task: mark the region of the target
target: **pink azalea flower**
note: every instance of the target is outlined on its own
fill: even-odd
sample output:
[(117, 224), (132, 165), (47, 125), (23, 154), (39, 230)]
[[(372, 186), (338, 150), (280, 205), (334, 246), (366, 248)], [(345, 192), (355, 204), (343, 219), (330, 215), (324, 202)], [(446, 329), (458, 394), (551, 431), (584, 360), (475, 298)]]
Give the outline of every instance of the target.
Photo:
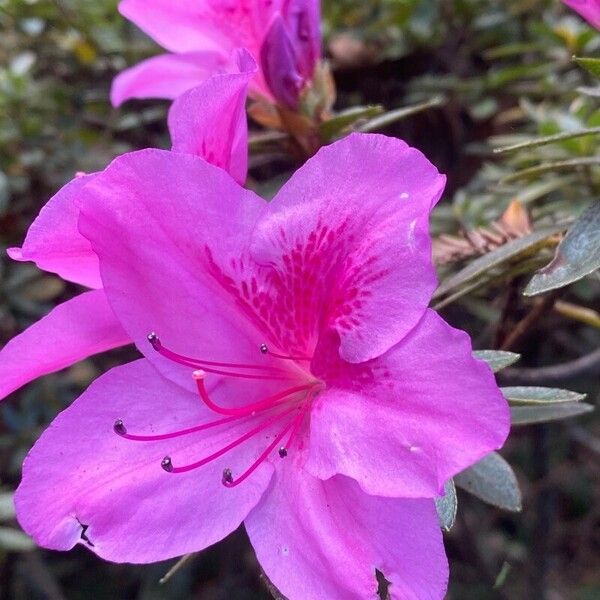
[(448, 572), (434, 501), (448, 479), (503, 443), (509, 428), (508, 408), (487, 365), (473, 358), (469, 336), (452, 328), (426, 306), (436, 285), (428, 229), (429, 212), (442, 193), (445, 180), (421, 153), (395, 138), (355, 134), (321, 150), (290, 178), (270, 204), (236, 184), (227, 174), (194, 156), (150, 149), (122, 156), (79, 189), (79, 228), (98, 258), (105, 292), (115, 317), (145, 357), (107, 372), (53, 422), (28, 455), (15, 499), (19, 521), (41, 546), (65, 551), (80, 542), (107, 560), (140, 563), (156, 561), (202, 549), (220, 540), (244, 522), (260, 563), (273, 583), (291, 600), (373, 598), (376, 590), (375, 568), (386, 574), (394, 598), (443, 598)]
[(600, 0), (563, 0), (563, 2), (576, 11), (592, 25), (596, 28), (600, 30)]
[[(83, 190), (98, 174), (77, 176), (48, 202), (30, 228), (22, 248), (9, 248), (8, 253), (14, 260), (35, 262), (39, 268), (59, 275), (64, 279), (92, 289), (58, 306), (46, 316), (10, 341), (0, 352), (0, 399), (37, 377), (59, 370), (94, 354), (131, 343), (131, 338), (123, 329), (108, 305), (99, 271), (98, 260), (88, 240), (78, 232), (78, 202)], [(174, 151), (195, 154), (226, 170), (240, 183), (245, 181), (247, 166), (247, 127), (245, 104), (248, 83), (257, 67), (247, 51), (240, 51), (234, 56), (238, 73), (216, 75), (184, 94), (174, 102), (169, 113), (169, 125)]]
[(121, 73), (112, 84), (111, 99), (115, 107), (130, 98), (175, 98), (201, 81), (216, 70), (228, 68), (230, 54), (235, 48), (246, 47), (261, 67), (249, 86), (251, 94), (277, 101), (290, 108), (296, 108), (300, 92), (311, 79), (320, 54), (320, 9), (318, 0), (121, 0), (119, 10), (127, 18), (132, 21), (170, 52), (147, 60)]

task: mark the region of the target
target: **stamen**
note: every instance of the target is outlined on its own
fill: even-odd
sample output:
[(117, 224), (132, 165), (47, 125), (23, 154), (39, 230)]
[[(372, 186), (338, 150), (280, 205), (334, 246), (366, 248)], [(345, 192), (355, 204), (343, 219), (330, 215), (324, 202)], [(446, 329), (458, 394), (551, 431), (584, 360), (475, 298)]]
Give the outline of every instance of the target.
[(315, 396), (315, 392), (311, 391), (308, 395), (303, 404), (298, 415), (295, 418), (293, 422), (293, 427), (288, 438), (286, 444), (282, 448), (286, 452), (282, 455), (281, 448), (279, 452), (281, 458), (287, 457), (288, 450), (291, 446), (292, 442), (294, 438), (298, 432), (306, 414), (311, 403)]
[[(280, 368), (270, 366), (241, 363), (233, 363), (203, 360), (185, 356), (174, 352), (164, 347), (155, 332), (148, 334), (148, 339), (154, 350), (166, 358), (182, 365), (197, 369), (200, 368), (208, 372), (239, 378), (263, 380), (287, 380), (291, 379), (291, 375), (286, 375), (286, 371)], [(256, 375), (231, 371), (224, 371), (213, 367), (222, 367), (236, 369), (242, 369), (263, 371)]]
[(287, 360), (306, 361), (312, 361), (312, 357), (304, 356), (283, 355), (271, 351), (264, 342), (260, 347), (260, 352), (263, 354), (269, 354), (275, 358)]
[(252, 474), (280, 442), (287, 432), (293, 425), (294, 421), (291, 421), (275, 438), (272, 442), (263, 452), (253, 464), (235, 480), (231, 481), (226, 481), (223, 478), (223, 483), (227, 488), (232, 488), (240, 484)]
[[(220, 457), (283, 418), (296, 409), (296, 407), (292, 407), (283, 412), (264, 421), (256, 427), (216, 452), (194, 463), (179, 467), (174, 467), (169, 456), (165, 457), (161, 463), (162, 468), (171, 473), (180, 473), (187, 472), (205, 465)], [(284, 434), (291, 426), (293, 421), (284, 429)]]
[(225, 418), (181, 430), (162, 434), (147, 435), (129, 434), (125, 426), (121, 419), (117, 419), (113, 425), (113, 429), (119, 436), (132, 441), (160, 441), (182, 436), (201, 431), (237, 420), (243, 415)]
[(216, 413), (228, 415), (244, 416), (253, 412), (262, 410), (272, 407), (276, 402), (296, 393), (309, 390), (317, 384), (315, 383), (308, 384), (292, 387), (252, 404), (237, 408), (228, 408), (220, 406), (214, 403), (209, 396), (204, 385), (204, 380), (207, 374), (202, 370), (195, 370), (192, 375), (196, 382), (200, 397), (207, 406)]

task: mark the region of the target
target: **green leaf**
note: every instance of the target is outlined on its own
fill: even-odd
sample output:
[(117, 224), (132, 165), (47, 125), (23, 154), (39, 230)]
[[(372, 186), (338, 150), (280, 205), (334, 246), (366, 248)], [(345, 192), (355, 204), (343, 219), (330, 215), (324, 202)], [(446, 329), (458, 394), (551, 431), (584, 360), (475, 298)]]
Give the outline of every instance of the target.
[(15, 510), (12, 492), (2, 492), (0, 495), (0, 522), (9, 520), (15, 518)]
[(530, 253), (535, 252), (544, 245), (547, 238), (565, 229), (567, 225), (559, 224), (552, 226), (541, 228), (530, 234), (507, 243), (493, 251), (474, 260), (459, 271), (442, 282), (433, 295), (434, 300), (439, 298), (459, 287), (469, 283), (480, 276), (488, 275), (490, 270), (526, 252)]
[(517, 480), (511, 466), (498, 453), (492, 452), (468, 469), (458, 474), (454, 479), (456, 485), (487, 503), (506, 510), (516, 512), (521, 510), (522, 506), (521, 494)]
[(488, 365), (494, 373), (499, 371), (515, 363), (520, 359), (520, 355), (516, 353), (506, 351), (490, 350), (479, 350), (473, 352), (474, 357), (487, 363)]
[(494, 153), (503, 153), (536, 147), (544, 145), (591, 135), (600, 134), (600, 127), (594, 127), (573, 131), (569, 131), (538, 138), (515, 144), (494, 149)]
[(399, 108), (385, 113), (372, 119), (366, 123), (358, 127), (356, 131), (367, 132), (379, 130), (405, 118), (434, 107), (440, 106), (445, 103), (445, 99), (441, 97), (435, 97), (430, 100), (425, 102)]
[(353, 107), (337, 114), (332, 118), (322, 123), (319, 128), (319, 133), (322, 140), (327, 141), (331, 140), (341, 134), (343, 131), (362, 119), (370, 118), (383, 113), (383, 108), (379, 105), (374, 105), (370, 106), (365, 106)]
[(548, 172), (556, 171), (566, 169), (577, 169), (584, 167), (600, 166), (600, 157), (594, 156), (587, 156), (585, 157), (547, 162), (536, 166), (523, 169), (515, 172), (501, 179), (499, 183), (502, 185), (510, 183), (526, 177), (538, 176)]
[(455, 521), (457, 510), (457, 500), (456, 491), (454, 483), (451, 478), (444, 486), (444, 496), (435, 499), (436, 508), (441, 528), (445, 531), (450, 531)]
[(586, 403), (574, 402), (565, 402), (563, 403), (533, 406), (517, 406), (511, 407), (511, 419), (512, 425), (525, 425), (565, 419), (586, 414), (594, 410), (594, 406)]
[(21, 531), (7, 527), (0, 527), (0, 550), (12, 552), (20, 552), (29, 551), (35, 548), (35, 544), (31, 538)]
[(578, 402), (585, 399), (586, 395), (567, 390), (555, 388), (541, 387), (517, 386), (513, 387), (504, 387), (500, 389), (510, 404), (523, 405), (555, 404), (569, 402)]
[(574, 56), (573, 59), (577, 64), (585, 69), (590, 73), (596, 77), (600, 79), (600, 59), (596, 58), (584, 57), (578, 57)]
[(579, 280), (600, 268), (600, 201), (595, 201), (579, 218), (570, 228), (558, 247), (554, 258), (550, 263), (535, 274), (524, 291), (525, 295), (531, 296), (562, 287)]

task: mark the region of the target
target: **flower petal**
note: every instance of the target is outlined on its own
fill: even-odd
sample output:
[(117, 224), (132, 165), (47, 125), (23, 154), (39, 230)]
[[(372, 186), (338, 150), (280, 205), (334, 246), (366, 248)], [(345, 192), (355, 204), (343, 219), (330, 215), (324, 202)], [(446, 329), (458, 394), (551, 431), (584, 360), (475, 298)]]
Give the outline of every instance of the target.
[(381, 570), (390, 583), (391, 599), (414, 600), (439, 600), (444, 597), (448, 576), (448, 567), (437, 517), (433, 501), (428, 499), (393, 499), (368, 496), (352, 480), (339, 476), (327, 481), (320, 481), (288, 465), (283, 465), (261, 503), (250, 514), (244, 523), (260, 563), (272, 583), (290, 600), (320, 600), (324, 598), (343, 598), (349, 600), (376, 598), (377, 584), (375, 570)]
[(229, 59), (219, 53), (207, 51), (181, 54), (164, 54), (146, 60), (120, 73), (113, 81), (111, 91), (111, 101), (114, 106), (118, 106), (127, 100), (133, 98), (143, 99), (148, 98), (160, 98), (173, 99), (202, 82), (210, 75), (216, 72), (221, 71), (229, 64)]
[(597, 0), (563, 0), (564, 3), (577, 12), (583, 17), (593, 26), (597, 29), (600, 29), (600, 5)]
[(190, 2), (190, 0), (123, 0), (119, 3), (118, 10), (123, 16), (134, 23), (166, 49), (172, 52), (191, 52), (201, 50), (221, 50), (220, 46), (227, 42), (212, 28), (207, 15), (209, 2), (205, 0)]
[(442, 193), (445, 179), (423, 155), (400, 140), (379, 135), (354, 134), (321, 150), (292, 176), (273, 200), (267, 217), (258, 225), (253, 240), (252, 253), (257, 263), (271, 265), (280, 275), (283, 287), (294, 295), (294, 307), (282, 309), (283, 317), (301, 325), (296, 331), (297, 345), (311, 345), (304, 340), (316, 340), (321, 327), (334, 327), (341, 336), (340, 355), (346, 360), (358, 363), (378, 356), (400, 341), (418, 322), (428, 305), (436, 280), (431, 258), (431, 243), (428, 231), (429, 212)]
[(214, 50), (220, 49), (227, 55), (236, 47), (246, 47), (257, 58), (258, 48), (272, 15), (280, 8), (281, 0), (193, 0), (122, 0), (118, 6), (121, 14), (132, 21), (165, 48), (174, 52), (185, 52), (209, 49)]
[(354, 365), (323, 359), (325, 355), (336, 356), (337, 343), (330, 340), (317, 350), (322, 371), (314, 374), (327, 380), (328, 389), (317, 398), (311, 422), (307, 467), (313, 475), (326, 479), (338, 473), (354, 478), (367, 493), (393, 497), (432, 497), (438, 495), (446, 481), (504, 443), (509, 431), (510, 422), (508, 406), (486, 364), (473, 358), (469, 337), (464, 332), (451, 328), (435, 312), (428, 310), (422, 320), (404, 340), (384, 355), (364, 365)]
[(275, 98), (284, 105), (296, 110), (298, 104), (299, 95), (304, 85), (305, 81), (298, 68), (298, 59), (296, 55), (296, 50), (288, 34), (282, 17), (278, 14), (273, 20), (261, 47), (260, 60), (264, 77), (268, 87)]
[(311, 78), (314, 68), (321, 55), (321, 45), (320, 4), (319, 0), (285, 0), (282, 10), (283, 16), (296, 51), (296, 55), (299, 62), (300, 71), (307, 80)]
[(264, 435), (257, 436), (221, 458), (188, 473), (167, 473), (161, 467), (161, 459), (169, 453), (175, 465), (191, 463), (214, 452), (235, 438), (244, 428), (240, 425), (230, 425), (158, 442), (131, 441), (117, 436), (112, 429), (115, 418), (122, 418), (134, 433), (162, 433), (185, 428), (214, 419), (194, 396), (160, 377), (147, 361), (143, 359), (112, 370), (94, 382), (84, 394), (56, 418), (32, 449), (23, 465), (23, 478), (15, 497), (18, 521), (40, 546), (66, 551), (77, 543), (85, 544), (101, 557), (112, 561), (143, 563), (157, 561), (200, 550), (218, 541), (235, 529), (260, 499), (271, 478), (272, 467), (265, 462), (241, 485), (228, 490), (220, 481), (224, 467), (243, 468), (266, 446)]
[(96, 174), (79, 176), (66, 185), (48, 201), (30, 227), (22, 247), (8, 249), (8, 254), (15, 261), (33, 261), (40, 269), (59, 274), (63, 279), (93, 288), (103, 287), (99, 273), (98, 260), (91, 247), (90, 242), (80, 234), (77, 227), (79, 212), (76, 201), (82, 189)]
[(241, 184), (245, 182), (247, 170), (248, 155), (247, 138), (247, 122), (245, 110), (245, 104), (249, 80), (256, 71), (256, 63), (247, 51), (241, 50), (235, 57), (238, 67), (238, 73), (214, 75), (198, 86), (178, 97), (170, 108), (168, 120), (174, 151), (195, 154), (204, 158), (209, 162), (226, 170)]
[[(182, 354), (218, 361), (268, 363), (270, 359), (260, 354), (259, 347), (265, 338), (240, 308), (243, 297), (233, 289), (237, 271), (244, 269), (243, 259), (256, 220), (268, 206), (261, 198), (237, 185), (226, 172), (193, 155), (154, 150), (147, 150), (123, 155), (117, 159), (85, 189), (80, 228), (99, 256), (101, 272), (109, 302), (139, 349), (165, 373), (183, 385), (192, 386), (191, 369), (180, 367), (154, 352), (145, 337), (154, 330), (165, 345)], [(225, 265), (231, 272), (221, 272), (219, 265)]]
[(87, 357), (132, 342), (119, 324), (108, 304), (103, 290), (95, 290), (80, 295), (54, 308), (50, 313), (8, 342), (0, 352), (0, 398), (4, 397), (20, 387), (38, 377), (67, 367)]

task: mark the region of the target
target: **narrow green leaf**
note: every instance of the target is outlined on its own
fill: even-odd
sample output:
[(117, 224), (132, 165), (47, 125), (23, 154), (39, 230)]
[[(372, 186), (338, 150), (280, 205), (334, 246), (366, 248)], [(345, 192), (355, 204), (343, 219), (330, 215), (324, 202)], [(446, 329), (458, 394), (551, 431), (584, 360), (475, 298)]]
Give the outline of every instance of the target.
[(521, 510), (522, 506), (521, 494), (517, 480), (511, 466), (498, 453), (492, 452), (468, 469), (458, 474), (454, 479), (456, 485), (487, 503), (509, 511), (517, 512)]
[(600, 166), (600, 157), (592, 156), (587, 157), (577, 158), (550, 162), (517, 171), (501, 179), (499, 184), (507, 184), (526, 177), (537, 176), (548, 172), (566, 169), (575, 169), (581, 167)]
[(511, 404), (522, 405), (556, 404), (568, 402), (578, 402), (585, 399), (586, 395), (567, 390), (555, 388), (541, 387), (517, 386), (513, 387), (505, 387), (501, 388), (502, 393)]
[(13, 496), (13, 492), (2, 492), (0, 495), (0, 522), (9, 520), (15, 518), (15, 510)]
[(500, 589), (504, 584), (512, 568), (510, 564), (505, 560), (502, 565), (501, 569), (495, 580), (494, 584), (493, 589)]
[(579, 280), (600, 268), (600, 201), (595, 201), (579, 218), (570, 228), (558, 247), (554, 258), (550, 263), (535, 274), (524, 291), (525, 295), (531, 296), (562, 287)]
[(472, 352), (476, 359), (485, 361), (493, 372), (497, 372), (515, 363), (520, 359), (520, 355), (516, 353), (506, 351), (490, 350), (480, 350)]
[(444, 496), (435, 499), (435, 503), (441, 528), (445, 531), (450, 531), (455, 521), (457, 510), (457, 498), (455, 486), (453, 481), (449, 480), (444, 486)]
[(361, 119), (371, 118), (382, 113), (384, 108), (379, 105), (365, 106), (353, 107), (337, 114), (332, 118), (322, 123), (319, 128), (319, 133), (322, 140), (328, 141), (339, 135), (346, 129)]
[(533, 139), (520, 143), (494, 149), (494, 153), (503, 153), (515, 151), (523, 149), (530, 148), (562, 141), (596, 134), (600, 134), (600, 127), (593, 127), (595, 128), (590, 128), (564, 132), (543, 137)]
[(541, 228), (530, 234), (507, 243), (493, 251), (474, 260), (459, 271), (442, 282), (433, 295), (433, 299), (440, 298), (453, 290), (470, 282), (480, 276), (488, 274), (490, 270), (526, 252), (534, 252), (544, 245), (546, 238), (566, 229), (565, 223)]
[(33, 550), (35, 547), (33, 540), (23, 532), (13, 528), (5, 527), (0, 527), (0, 550), (12, 552), (21, 552)]
[(586, 403), (576, 402), (564, 402), (566, 403), (532, 406), (519, 406), (511, 407), (511, 419), (512, 425), (525, 425), (565, 419), (586, 414), (594, 410), (594, 406)]
[(435, 97), (430, 100), (425, 102), (399, 108), (385, 113), (372, 119), (366, 123), (358, 127), (356, 131), (367, 132), (379, 130), (388, 126), (395, 122), (418, 113), (444, 104), (446, 99), (440, 97)]
[(578, 57), (574, 56), (573, 59), (577, 64), (585, 69), (590, 73), (596, 77), (600, 79), (600, 59), (596, 58), (584, 57)]

